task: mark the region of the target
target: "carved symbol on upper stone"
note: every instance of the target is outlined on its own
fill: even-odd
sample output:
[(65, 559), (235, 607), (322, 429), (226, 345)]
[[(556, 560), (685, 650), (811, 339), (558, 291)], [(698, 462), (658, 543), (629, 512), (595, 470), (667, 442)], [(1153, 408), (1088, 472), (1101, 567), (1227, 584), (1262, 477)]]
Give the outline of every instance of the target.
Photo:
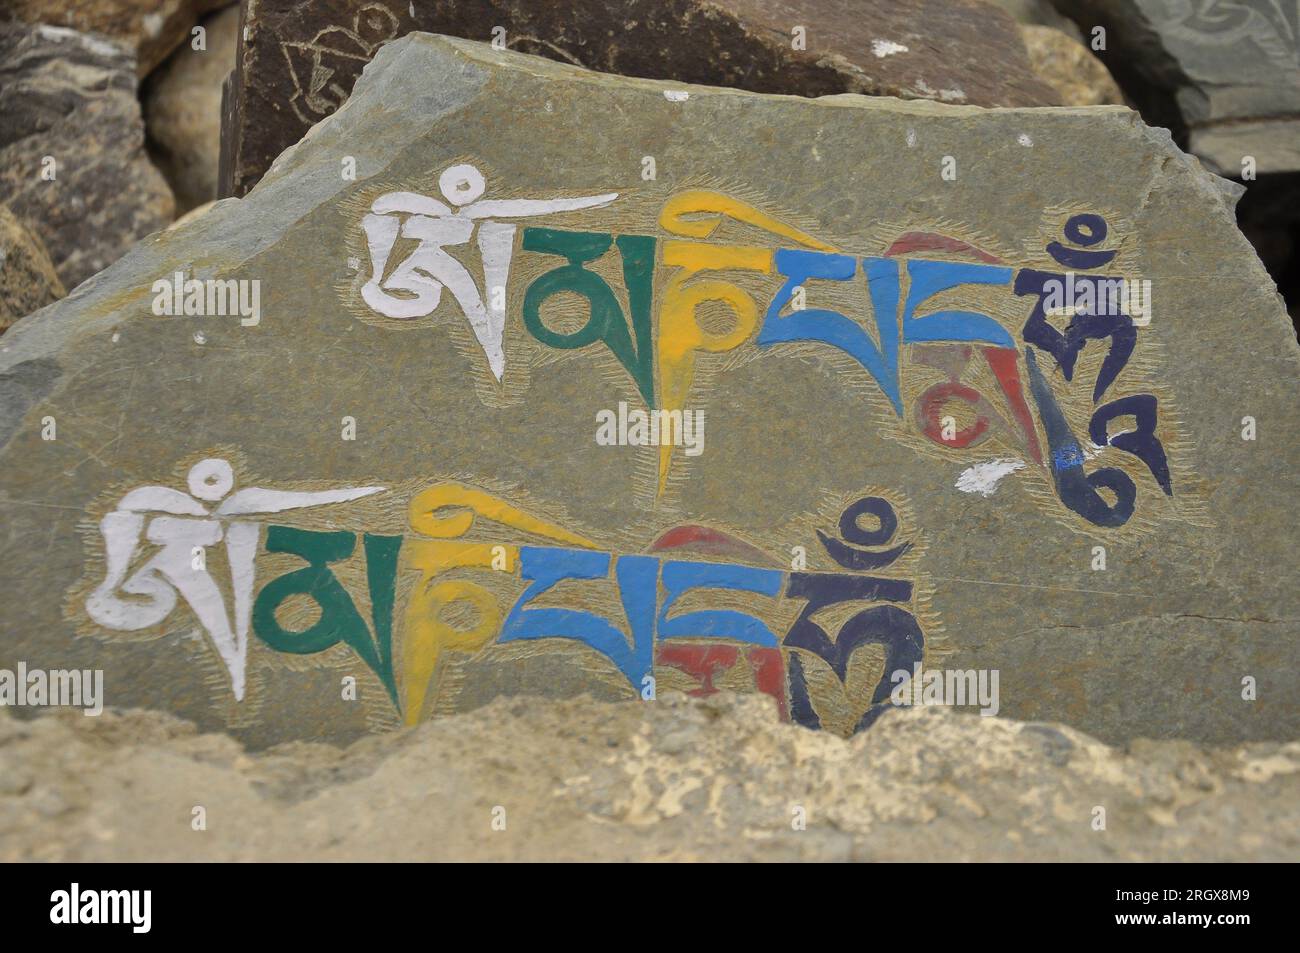
[(1300, 34), (1300, 3), (1295, 0), (1166, 0), (1169, 31), (1185, 41), (1204, 45), (1225, 46), (1249, 38), (1270, 58), (1296, 63), (1298, 51), (1297, 39)]
[(382, 43), (395, 37), (398, 30), (398, 18), (382, 4), (372, 3), (361, 8), (354, 19), (352, 29), (336, 26), (324, 28), (307, 42), (281, 42), (281, 48), (287, 61), (295, 90), (289, 104), (303, 123), (313, 124), (336, 110), (345, 101), (362, 69)]

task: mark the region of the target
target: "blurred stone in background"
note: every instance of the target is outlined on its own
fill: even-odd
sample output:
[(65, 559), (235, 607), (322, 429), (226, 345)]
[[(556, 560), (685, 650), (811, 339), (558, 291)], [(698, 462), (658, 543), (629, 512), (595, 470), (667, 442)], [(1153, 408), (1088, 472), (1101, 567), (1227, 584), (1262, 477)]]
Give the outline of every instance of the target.
[(202, 23), (206, 36), (206, 49), (196, 50), (188, 43), (183, 44), (143, 83), (141, 91), (149, 147), (157, 165), (168, 179), (176, 198), (176, 212), (179, 216), (199, 205), (215, 199), (220, 145), (220, 117), (222, 84), (234, 61), (240, 10), (236, 4), (205, 17)]
[(225, 6), (231, 0), (6, 0), (4, 11), (0, 11), (0, 19), (12, 19), (31, 24), (44, 24), (67, 27), (85, 33), (98, 33), (112, 38), (135, 55), (139, 77), (145, 76), (163, 61), (169, 53), (190, 36), (191, 29), (206, 12)]
[(1087, 40), (1098, 26), (1105, 30), (1105, 48), (1096, 52), (1148, 123), (1169, 128), (1180, 146), (1198, 156), (1212, 171), (1245, 184), (1248, 192), (1238, 205), (1238, 219), (1286, 300), (1293, 320), (1300, 330), (1300, 144), (1300, 3), (1292, 0), (1053, 0), (1057, 10), (1073, 19)]
[(1294, 324), (1300, 329), (1300, 173), (1261, 176), (1258, 180), (1244, 183), (1248, 189), (1238, 204), (1238, 222), (1276, 283), (1286, 303)]
[[(504, 46), (609, 72), (808, 96), (850, 92), (990, 106), (1130, 104), (1220, 174), (1242, 180), (1244, 157), (1253, 157), (1255, 175), (1238, 209), (1240, 222), (1296, 315), (1300, 313), (1300, 72), (1297, 0), (748, 0), (576, 0), (563, 4), (508, 0), (262, 0), (243, 13), (232, 0), (7, 0), (0, 17), (7, 53), (0, 64), (0, 94), (24, 89), (39, 103), (0, 102), (0, 200), (44, 243), (67, 288), (104, 267), (140, 237), (220, 195), (245, 195), (281, 152), (341, 104), (379, 44), (416, 29), (491, 41), (498, 26)], [(139, 77), (147, 153), (140, 149), (140, 109), (127, 94), (131, 76)], [(56, 153), (59, 185), (40, 179), (39, 159)], [(1106, 30), (1106, 49), (1089, 49), (1098, 25)], [(203, 25), (207, 49), (192, 48), (193, 28)], [(119, 46), (135, 58), (128, 67), (114, 51)], [(28, 36), (19, 63), (18, 36)]]
[(854, 93), (987, 106), (1061, 105), (1061, 95), (1032, 69), (1015, 21), (1001, 9), (978, 0), (574, 0), (561, 4), (514, 0), (262, 0), (245, 6), (239, 50), (223, 108), (221, 196), (243, 196), (257, 183), (279, 154), (345, 101), (362, 69), (382, 43), (415, 30), (489, 42), (608, 73), (805, 96)]
[(169, 223), (173, 216), (173, 197), (164, 179), (146, 156), (140, 106), (136, 97), (135, 56), (106, 37), (47, 25), (32, 26), (11, 21), (0, 25), (0, 199), (26, 227), (41, 238), (63, 285), (70, 289), (109, 265), (139, 239)]
[(1056, 0), (1057, 9), (1071, 15), (1087, 36), (1096, 25), (1106, 29), (1106, 47), (1097, 52), (1149, 122), (1169, 128), (1214, 171), (1226, 176), (1241, 176), (1243, 155), (1255, 156), (1259, 173), (1300, 171), (1300, 62), (1297, 58), (1297, 34), (1300, 30), (1300, 5), (1293, 0), (1215, 0), (1193, 3), (1183, 0)]
[(1077, 40), (1082, 39), (1082, 35), (1072, 20), (1055, 10), (1050, 0), (988, 0), (988, 2), (1000, 7), (1013, 17), (1020, 24), (1052, 27), (1066, 33)]
[(0, 204), (0, 334), (17, 319), (64, 296), (65, 292), (41, 240), (24, 226), (4, 205)]

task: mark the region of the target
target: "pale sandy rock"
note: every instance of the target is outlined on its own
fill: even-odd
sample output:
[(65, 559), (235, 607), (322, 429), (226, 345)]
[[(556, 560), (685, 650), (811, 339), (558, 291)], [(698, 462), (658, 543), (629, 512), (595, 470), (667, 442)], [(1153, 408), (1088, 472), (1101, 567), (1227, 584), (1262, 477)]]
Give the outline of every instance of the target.
[(1013, 17), (1019, 23), (1054, 27), (1067, 33), (1076, 39), (1082, 37), (1078, 28), (1070, 19), (1055, 10), (1049, 0), (986, 0), (1000, 7)]
[(63, 284), (71, 289), (119, 258), (136, 241), (172, 220), (173, 198), (165, 180), (147, 157), (132, 54), (106, 37), (55, 26), (0, 22), (0, 126), (5, 130), (0, 145), (0, 200), (43, 240)]
[(207, 42), (203, 50), (194, 50), (190, 44), (183, 44), (148, 78), (141, 93), (146, 129), (156, 163), (167, 178), (176, 197), (177, 214), (182, 214), (217, 197), (217, 180), (220, 143), (221, 85), (233, 66), (239, 20), (239, 6), (231, 6), (203, 19)]
[[(767, 699), (722, 694), (699, 700), (669, 693), (654, 703), (601, 704), (585, 697), (561, 702), (522, 697), (344, 748), (300, 743), (249, 753), (225, 735), (197, 733), (193, 725), (157, 713), (108, 711), (97, 719), (67, 712), (22, 722), (0, 709), (0, 861), (648, 860), (835, 861), (1288, 861), (1300, 851), (1300, 743), (1261, 743), (1214, 749), (1178, 741), (1136, 741), (1123, 751), (1063, 726), (960, 715), (943, 708), (900, 709), (885, 715), (871, 731), (850, 741), (780, 723)], [(205, 810), (206, 831), (192, 830), (195, 806)], [(1098, 807), (1105, 810), (1105, 830), (1094, 829)]]
[(1079, 40), (1054, 27), (1035, 25), (1021, 25), (1021, 31), (1033, 68), (1040, 78), (1058, 91), (1064, 104), (1071, 106), (1124, 105), (1125, 98), (1104, 64)]

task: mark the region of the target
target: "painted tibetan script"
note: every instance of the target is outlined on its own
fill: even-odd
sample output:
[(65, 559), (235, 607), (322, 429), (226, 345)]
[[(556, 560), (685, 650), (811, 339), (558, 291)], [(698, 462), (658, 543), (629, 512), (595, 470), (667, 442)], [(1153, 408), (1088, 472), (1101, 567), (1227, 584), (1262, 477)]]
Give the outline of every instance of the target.
[[(867, 490), (844, 506), (837, 521), (808, 540), (825, 569), (798, 568), (720, 526), (681, 522), (654, 533), (637, 552), (604, 545), (571, 525), (464, 482), (440, 480), (405, 497), (406, 529), (402, 532), (326, 529), (290, 517), (329, 510), (325, 525), (334, 526), (339, 512), (371, 498), (391, 506), (393, 490), (375, 486), (307, 490), (236, 486), (231, 463), (213, 456), (190, 467), (185, 490), (157, 484), (127, 491), (97, 523), (87, 589), (72, 605), (83, 630), (100, 637), (152, 628), (162, 633), (198, 623), (223, 674), (221, 691), (244, 703), (250, 650), (262, 658), (342, 658), (365, 665), (393, 718), (414, 725), (436, 709), (448, 659), (470, 660), (507, 649), (550, 654), (626, 696), (652, 699), (660, 682), (704, 696), (724, 687), (770, 694), (785, 720), (849, 732), (869, 726), (888, 705), (892, 672), (912, 670), (926, 652), (925, 613), (912, 575), (919, 550), (915, 532), (903, 526), (893, 496)], [(875, 665), (853, 666), (867, 647), (877, 654)]]
[[(1146, 382), (1148, 357), (1137, 360), (1151, 315), (1150, 286), (1117, 269), (1121, 248), (1106, 217), (1093, 211), (1067, 210), (1057, 218), (1058, 233), (1035, 253), (1042, 266), (1014, 265), (978, 244), (939, 228), (898, 228), (877, 255), (843, 250), (745, 200), (707, 188), (680, 191), (659, 205), (654, 228), (624, 231), (551, 227), (537, 218), (604, 208), (615, 213), (632, 197), (598, 189), (584, 196), (485, 199), (485, 178), (475, 165), (462, 162), (439, 175), (442, 200), (405, 190), (377, 195), (358, 224), (364, 239), (358, 277), (345, 293), (368, 315), (395, 321), (432, 317), (467, 321), (482, 352), (465, 369), (472, 376), (483, 364), (497, 385), (508, 372), (509, 336), (522, 335), (527, 347), (614, 360), (626, 383), (628, 400), (659, 421), (655, 493), (661, 497), (689, 463), (671, 438), (691, 402), (702, 398), (696, 369), (707, 359), (756, 357), (788, 348), (801, 354), (834, 354), (850, 380), (869, 385), (845, 394), (883, 417), (890, 438), (973, 463), (957, 478), (956, 489), (988, 496), (1008, 473), (1039, 474), (1059, 510), (1083, 527), (1113, 529), (1128, 525), (1145, 501), (1174, 500), (1178, 483), (1166, 444), (1178, 435), (1166, 399)], [(561, 299), (582, 301), (579, 326), (556, 327), (552, 312)], [(985, 443), (1002, 451), (998, 458), (980, 460)], [(720, 309), (728, 316), (723, 327), (704, 318)], [(748, 235), (741, 241), (720, 241), (724, 233)], [(394, 253), (398, 236), (408, 239), (404, 253)]]

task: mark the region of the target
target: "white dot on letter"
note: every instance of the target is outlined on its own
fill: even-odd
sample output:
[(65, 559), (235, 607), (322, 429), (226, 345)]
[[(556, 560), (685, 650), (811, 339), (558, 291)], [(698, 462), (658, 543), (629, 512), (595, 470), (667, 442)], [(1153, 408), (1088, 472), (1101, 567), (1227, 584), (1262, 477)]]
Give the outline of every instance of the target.
[(447, 168), (439, 177), (439, 186), (442, 193), (449, 201), (456, 205), (464, 205), (474, 201), (483, 194), (485, 187), (484, 178), (477, 168), (467, 163)]
[(210, 501), (218, 500), (225, 496), (233, 486), (233, 471), (230, 464), (225, 460), (217, 458), (208, 458), (194, 465), (189, 472), (187, 482), (191, 494), (198, 499)]

